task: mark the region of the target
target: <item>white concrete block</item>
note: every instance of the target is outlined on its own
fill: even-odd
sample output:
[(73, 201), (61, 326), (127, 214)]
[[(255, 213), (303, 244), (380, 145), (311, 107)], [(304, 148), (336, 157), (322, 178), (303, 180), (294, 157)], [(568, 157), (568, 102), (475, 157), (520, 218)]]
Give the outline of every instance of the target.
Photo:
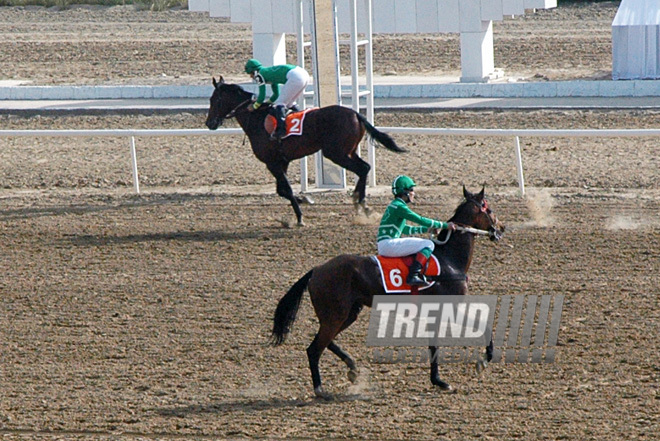
[(444, 32), (453, 33), (460, 32), (460, 13), (459, 0), (438, 0), (438, 10), (439, 26), (440, 32)]
[(461, 32), (460, 36), (461, 58), (461, 82), (488, 82), (488, 77), (494, 70), (494, 61), (493, 38), (492, 22), (481, 22), (486, 24), (484, 32)]
[(125, 99), (131, 99), (144, 98), (144, 91), (141, 87), (137, 86), (128, 85), (121, 88), (120, 94), (120, 98)]
[(406, 0), (395, 0), (395, 7), (394, 12), (396, 23), (396, 33), (413, 33), (417, 32), (417, 23), (416, 4), (414, 1)]
[(210, 0), (188, 0), (188, 10), (192, 12), (209, 12), (210, 10)]
[(530, 83), (523, 83), (523, 92), (525, 97), (556, 97), (558, 88), (556, 82), (532, 82)]
[(633, 96), (641, 97), (648, 96), (656, 97), (660, 97), (660, 80), (636, 80), (632, 82), (634, 85), (633, 92)]
[(503, 10), (503, 15), (524, 15), (525, 11), (524, 0), (502, 0)]
[(392, 11), (394, 11), (395, 5), (394, 0), (373, 0), (372, 6), (373, 16), (373, 33), (396, 33), (396, 23)]
[(252, 26), (253, 32), (262, 33), (274, 33), (273, 26), (273, 6), (270, 0), (251, 0), (252, 4), (252, 10), (257, 12), (254, 13), (252, 17)]
[(252, 2), (249, 0), (230, 0), (230, 10), (231, 22), (240, 23), (252, 23)]
[(220, 17), (227, 18), (231, 16), (231, 7), (230, 0), (209, 0), (209, 13), (210, 17)]
[(461, 0), (459, 6), (459, 10), (460, 32), (482, 32), (482, 21), (480, 16), (481, 4), (480, 0)]
[(480, 0), (481, 6), (480, 10), (481, 14), (481, 20), (488, 21), (501, 21), (503, 18), (503, 9), (502, 0)]
[(264, 66), (268, 66), (286, 63), (286, 49), (285, 34), (257, 33), (253, 33), (253, 57), (259, 60)]
[(524, 7), (527, 9), (546, 9), (555, 8), (557, 5), (557, 0), (524, 0)]
[(599, 90), (599, 84), (595, 81), (565, 81), (557, 83), (557, 96), (576, 97), (598, 96)]
[(271, 5), (271, 28), (274, 33), (291, 33), (295, 35), (297, 31), (296, 24), (296, 15), (294, 7), (294, 3), (298, 4), (296, 0), (280, 0)]
[(633, 94), (634, 88), (634, 81), (598, 81), (599, 89), (599, 96), (606, 97), (629, 96)]
[(416, 0), (416, 11), (417, 33), (436, 33), (440, 32), (438, 14), (439, 14), (438, 1), (420, 0)]

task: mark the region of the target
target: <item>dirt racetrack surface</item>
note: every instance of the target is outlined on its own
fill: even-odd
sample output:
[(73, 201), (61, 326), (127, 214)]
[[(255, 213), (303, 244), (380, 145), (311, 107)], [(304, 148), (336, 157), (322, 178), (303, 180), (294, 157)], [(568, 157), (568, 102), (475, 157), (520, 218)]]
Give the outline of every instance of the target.
[[(470, 272), (470, 290), (475, 295), (565, 295), (555, 362), (550, 364), (493, 363), (479, 376), (471, 364), (444, 364), (440, 375), (457, 389), (453, 395), (433, 389), (425, 363), (377, 364), (365, 342), (370, 310), (365, 309), (355, 324), (341, 334), (337, 342), (355, 358), (361, 373), (356, 383), (349, 382), (344, 364), (328, 352), (321, 358), (321, 375), (333, 401), (314, 399), (305, 351), (318, 326), (307, 294), (292, 333), (283, 347), (267, 346), (275, 306), (290, 286), (312, 267), (342, 253), (373, 254), (378, 219), (355, 215), (348, 192), (311, 192), (315, 205), (303, 205), (306, 227), (285, 228), (294, 219), (289, 205), (275, 194), (273, 179), (238, 137), (137, 138), (142, 194), (133, 193), (128, 140), (121, 138), (0, 138), (0, 397), (0, 434), (4, 440), (283, 439), (525, 439), (657, 439), (660, 432), (660, 279), (660, 162), (655, 138), (521, 138), (527, 196), (519, 197), (511, 138), (446, 137), (396, 135), (396, 141), (411, 151), (403, 156), (377, 148), (378, 187), (368, 189), (370, 207), (380, 214), (391, 199), (387, 185), (399, 173), (411, 174), (419, 185), (416, 212), (446, 220), (461, 200), (462, 184), (475, 192), (485, 183), (491, 207), (508, 229), (499, 245), (479, 238)], [(17, 32), (5, 47), (28, 47), (59, 23), (62, 45), (42, 52), (15, 50), (12, 71), (3, 59), (0, 77), (16, 79), (26, 72), (38, 83), (74, 83), (66, 72), (77, 72), (79, 83), (155, 82), (169, 36), (178, 36), (168, 61), (194, 67), (195, 56), (186, 59), (180, 41), (189, 39), (231, 61), (236, 73), (250, 49), (248, 28), (186, 13), (132, 13), (130, 9), (51, 11), (0, 8), (2, 29), (33, 29), (30, 34)], [(659, 128), (660, 113), (652, 111), (585, 111), (377, 113), (375, 122), (382, 126), (515, 128)], [(171, 33), (136, 33), (133, 56), (140, 71), (127, 69), (123, 80), (101, 50), (113, 42), (98, 40), (98, 66), (67, 54), (54, 70), (47, 60), (59, 51), (76, 47), (64, 25), (77, 26), (76, 14), (118, 14), (111, 28), (121, 35), (121, 22), (136, 23), (134, 30), (174, 27)], [(1, 128), (201, 128), (204, 114), (128, 115), (0, 117)], [(609, 56), (599, 53), (610, 31), (595, 27), (584, 32), (592, 37), (594, 63), (555, 73), (559, 78), (577, 77), (608, 69)], [(616, 7), (606, 3), (589, 7), (571, 6), (556, 12), (575, 26), (610, 20)], [(540, 11), (510, 36), (534, 47), (543, 41), (542, 22), (551, 21), (552, 11)], [(229, 32), (223, 47), (196, 31), (194, 39), (178, 29), (192, 24), (215, 32), (215, 23)], [(201, 79), (219, 66), (209, 62), (179, 76)], [(553, 64), (530, 49), (528, 66)], [(419, 51), (416, 38), (391, 39)], [(296, 161), (289, 172), (291, 182), (299, 182), (300, 168)], [(557, 33), (557, 47), (577, 36)], [(405, 74), (408, 63), (386, 67)], [(151, 63), (137, 63), (152, 49)], [(515, 52), (501, 64), (515, 66)], [(545, 55), (559, 61), (558, 51)]]

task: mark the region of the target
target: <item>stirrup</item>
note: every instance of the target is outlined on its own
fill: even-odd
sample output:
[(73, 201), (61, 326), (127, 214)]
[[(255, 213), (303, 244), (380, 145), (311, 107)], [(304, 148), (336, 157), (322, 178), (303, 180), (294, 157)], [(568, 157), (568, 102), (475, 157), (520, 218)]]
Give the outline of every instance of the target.
[(421, 274), (417, 275), (409, 275), (405, 283), (411, 286), (424, 286), (428, 284), (428, 283), (424, 275)]

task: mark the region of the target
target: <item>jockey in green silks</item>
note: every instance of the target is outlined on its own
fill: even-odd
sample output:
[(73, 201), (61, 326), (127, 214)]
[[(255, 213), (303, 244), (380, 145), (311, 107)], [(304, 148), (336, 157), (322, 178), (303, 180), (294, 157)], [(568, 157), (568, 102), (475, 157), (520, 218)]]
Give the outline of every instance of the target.
[[(298, 110), (296, 102), (302, 95), (310, 80), (310, 76), (305, 69), (295, 65), (288, 64), (265, 67), (256, 59), (249, 59), (245, 66), (245, 70), (259, 86), (259, 92), (256, 100), (248, 110), (256, 110), (263, 104), (273, 103), (271, 114), (277, 119), (277, 127), (271, 138), (278, 141), (285, 135), (285, 116), (288, 109)], [(266, 99), (266, 84), (270, 84), (272, 91), (270, 98)]]
[[(407, 284), (413, 286), (421, 286), (427, 283), (422, 272), (435, 246), (432, 240), (415, 237), (400, 237), (404, 235), (420, 234), (437, 229), (444, 229), (455, 230), (455, 224), (432, 219), (420, 216), (408, 207), (408, 203), (413, 203), (415, 197), (414, 188), (416, 184), (409, 176), (401, 175), (396, 177), (392, 184), (392, 192), (395, 198), (389, 205), (383, 215), (378, 231), (378, 254), (387, 257), (400, 257), (415, 254), (415, 258), (409, 269), (409, 274), (406, 280)], [(421, 226), (410, 226), (405, 221), (409, 221)]]

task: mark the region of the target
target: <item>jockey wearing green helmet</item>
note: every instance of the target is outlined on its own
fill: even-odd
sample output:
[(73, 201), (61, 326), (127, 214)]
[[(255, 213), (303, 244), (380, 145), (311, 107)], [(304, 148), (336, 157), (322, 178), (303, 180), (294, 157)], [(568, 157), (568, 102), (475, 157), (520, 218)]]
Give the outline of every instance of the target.
[[(285, 117), (289, 108), (297, 110), (297, 100), (301, 97), (310, 81), (309, 75), (305, 69), (296, 65), (286, 64), (269, 67), (263, 67), (261, 62), (255, 59), (249, 59), (245, 65), (245, 71), (260, 86), (256, 101), (247, 109), (256, 110), (263, 104), (273, 103), (271, 112), (277, 121), (277, 127), (271, 139), (281, 140), (285, 133)], [(270, 98), (266, 99), (266, 84), (271, 84), (272, 93)]]
[[(413, 203), (415, 195), (414, 188), (416, 184), (411, 178), (405, 175), (398, 175), (392, 183), (392, 192), (395, 198), (388, 206), (382, 218), (378, 231), (378, 253), (383, 256), (390, 257), (400, 257), (415, 254), (415, 259), (410, 267), (410, 271), (406, 281), (407, 285), (416, 286), (424, 285), (427, 283), (423, 275), (423, 271), (435, 245), (432, 240), (415, 237), (400, 237), (404, 235), (411, 235), (424, 233), (436, 229), (446, 229), (455, 230), (454, 224), (428, 218), (420, 216), (408, 207), (408, 203)], [(410, 226), (405, 221), (409, 221), (421, 226)]]

